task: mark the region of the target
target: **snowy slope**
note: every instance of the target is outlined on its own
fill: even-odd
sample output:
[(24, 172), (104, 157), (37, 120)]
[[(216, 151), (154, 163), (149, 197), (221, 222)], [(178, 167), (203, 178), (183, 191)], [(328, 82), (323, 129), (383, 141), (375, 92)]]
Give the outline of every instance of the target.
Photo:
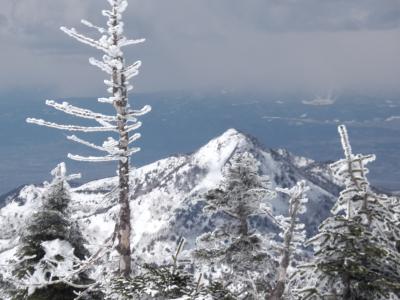
[[(222, 178), (221, 170), (235, 152), (250, 151), (261, 164), (260, 171), (269, 176), (272, 186), (290, 187), (294, 185), (298, 180), (305, 179), (310, 186), (308, 211), (304, 218), (309, 233), (314, 232), (319, 223), (327, 216), (339, 189), (331, 179), (326, 165), (305, 158), (297, 157), (283, 150), (276, 151), (263, 148), (256, 140), (231, 128), (220, 136), (212, 140), (193, 154), (169, 157), (132, 171), (131, 177), (132, 193), (132, 221), (135, 256), (148, 261), (158, 261), (166, 259), (174, 248), (179, 236), (184, 236), (188, 242), (188, 248), (193, 247), (197, 235), (212, 228), (216, 222), (223, 222), (224, 215), (209, 217), (202, 212), (203, 201), (201, 195), (205, 191), (218, 185)], [(73, 201), (72, 205), (73, 215), (81, 222), (90, 247), (94, 250), (113, 232), (118, 207), (115, 190), (118, 178), (114, 177), (91, 182), (73, 189)], [(18, 237), (27, 219), (37, 206), (41, 188), (27, 185), (16, 198), (0, 210), (0, 250), (0, 264), (4, 263), (4, 259), (10, 256), (18, 242)], [(269, 231), (273, 230), (267, 219), (255, 218), (252, 223), (261, 231)], [(279, 196), (273, 202), (273, 208), (278, 213), (286, 213), (287, 202)]]

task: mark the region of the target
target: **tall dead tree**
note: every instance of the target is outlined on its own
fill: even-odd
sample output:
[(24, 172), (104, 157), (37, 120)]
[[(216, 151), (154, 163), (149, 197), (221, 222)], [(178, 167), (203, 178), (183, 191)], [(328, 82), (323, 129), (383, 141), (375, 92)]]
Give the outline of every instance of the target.
[(83, 24), (98, 31), (102, 37), (94, 39), (79, 33), (74, 29), (60, 28), (67, 34), (82, 43), (86, 44), (104, 52), (102, 60), (90, 58), (89, 62), (109, 75), (111, 79), (104, 81), (111, 96), (107, 98), (99, 98), (98, 102), (111, 104), (115, 109), (115, 115), (106, 115), (71, 105), (67, 102), (59, 103), (47, 99), (46, 104), (64, 113), (95, 121), (99, 124), (93, 127), (70, 125), (63, 125), (50, 122), (40, 119), (28, 118), (26, 122), (73, 132), (115, 132), (118, 136), (117, 140), (109, 136), (101, 146), (82, 139), (74, 135), (68, 136), (68, 139), (106, 153), (104, 156), (93, 156), (85, 157), (78, 155), (67, 154), (69, 158), (73, 160), (95, 162), (118, 161), (119, 189), (119, 198), (120, 212), (116, 229), (117, 249), (120, 255), (119, 268), (120, 275), (129, 276), (131, 269), (131, 250), (130, 243), (131, 231), (129, 198), (130, 190), (129, 184), (130, 156), (141, 149), (128, 146), (141, 137), (139, 133), (131, 135), (134, 130), (138, 129), (142, 124), (136, 118), (149, 112), (152, 108), (147, 105), (139, 110), (132, 110), (128, 102), (128, 92), (134, 88), (129, 84), (129, 80), (138, 74), (142, 61), (137, 61), (130, 65), (126, 65), (122, 48), (126, 46), (144, 42), (144, 39), (128, 40), (124, 35), (122, 16), (128, 5), (127, 0), (107, 0), (112, 8), (101, 11), (104, 16), (108, 18), (107, 28), (96, 26), (86, 20), (82, 20)]
[(278, 247), (280, 251), (280, 260), (277, 275), (277, 281), (271, 295), (268, 299), (271, 300), (279, 300), (284, 299), (285, 290), (288, 279), (288, 269), (293, 258), (299, 248), (303, 246), (306, 236), (304, 224), (301, 223), (298, 215), (306, 213), (306, 205), (308, 201), (306, 194), (309, 188), (303, 179), (290, 189), (286, 188), (276, 188), (277, 191), (287, 195), (289, 198), (288, 213), (288, 217), (280, 216), (276, 217), (277, 222), (281, 230), (280, 235), (282, 242)]

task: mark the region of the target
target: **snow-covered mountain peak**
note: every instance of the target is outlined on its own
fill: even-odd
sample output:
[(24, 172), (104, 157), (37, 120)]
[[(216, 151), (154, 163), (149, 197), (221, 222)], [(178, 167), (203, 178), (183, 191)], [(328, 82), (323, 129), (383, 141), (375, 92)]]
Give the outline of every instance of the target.
[(213, 139), (208, 143), (204, 146), (199, 149), (193, 156), (193, 160), (200, 165), (207, 166), (211, 163), (219, 162), (221, 166), (225, 164), (225, 163), (237, 149), (242, 149), (250, 147), (250, 141), (248, 137), (235, 129), (229, 129), (218, 137)]
[[(223, 179), (223, 168), (235, 152), (250, 151), (260, 164), (259, 172), (270, 177), (272, 188), (293, 186), (298, 180), (305, 180), (310, 185), (308, 213), (303, 217), (309, 232), (314, 232), (320, 221), (327, 216), (338, 191), (338, 187), (324, 174), (328, 171), (325, 163), (314, 163), (310, 160), (298, 157), (286, 151), (276, 151), (263, 148), (255, 139), (234, 129), (230, 129), (212, 140), (191, 155), (172, 156), (133, 170), (131, 174), (132, 238), (135, 253), (145, 260), (163, 260), (174, 247), (178, 236), (184, 236), (187, 240), (187, 247), (194, 247), (196, 236), (213, 228), (217, 222), (221, 222), (221, 216), (208, 216), (201, 210), (204, 205), (203, 195), (207, 190), (217, 187)], [(88, 183), (72, 190), (72, 208), (75, 217), (83, 223), (84, 233), (89, 243), (95, 245), (101, 243), (112, 233), (118, 209), (117, 200), (117, 189), (118, 181), (116, 177), (110, 177)], [(40, 201), (40, 189), (35, 190), (35, 200), (25, 188), (16, 199), (0, 210), (0, 242), (0, 253), (3, 244), (11, 250), (18, 244), (18, 232), (22, 232), (24, 223)], [(276, 213), (285, 213), (287, 209), (287, 200), (281, 194), (272, 203)], [(262, 218), (253, 220), (253, 225), (263, 231), (271, 230), (267, 222)], [(18, 219), (13, 218), (16, 211), (19, 215)]]
[(191, 157), (191, 164), (196, 166), (205, 176), (193, 190), (192, 192), (200, 192), (215, 187), (216, 184), (222, 180), (222, 170), (225, 164), (226, 164), (236, 151), (248, 149), (252, 146), (247, 136), (234, 129), (229, 129), (218, 137), (213, 139), (194, 153)]

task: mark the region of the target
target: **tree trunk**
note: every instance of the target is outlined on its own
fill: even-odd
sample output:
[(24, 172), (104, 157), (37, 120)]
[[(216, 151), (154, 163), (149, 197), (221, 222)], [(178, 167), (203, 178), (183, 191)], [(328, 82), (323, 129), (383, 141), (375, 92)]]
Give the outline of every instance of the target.
[(279, 268), (278, 273), (278, 280), (276, 285), (272, 292), (271, 296), (270, 296), (269, 300), (281, 300), (285, 290), (286, 283), (287, 269), (289, 265), (290, 258), (289, 245), (290, 247), (291, 237), (291, 233), (289, 238), (289, 236), (285, 234), (285, 247), (283, 250), (283, 254), (281, 259)]
[[(127, 108), (128, 104), (127, 89), (125, 82), (125, 78), (121, 70), (114, 67), (112, 79), (114, 85), (113, 90), (113, 96), (117, 99), (114, 104), (118, 117), (117, 125), (119, 133), (119, 142), (118, 147), (122, 154), (120, 159), (118, 168), (119, 174), (119, 201), (120, 207), (117, 231), (117, 235), (118, 241), (117, 250), (120, 256), (119, 263), (119, 274), (125, 277), (129, 277), (131, 272), (131, 224), (130, 219), (131, 215), (130, 204), (130, 190), (129, 181), (130, 163), (128, 154), (129, 134), (126, 130), (127, 124)], [(113, 20), (114, 26), (118, 25), (117, 12), (117, 7), (113, 7), (113, 14), (115, 17)], [(114, 45), (118, 46), (118, 37), (117, 33), (114, 33), (113, 38)], [(120, 56), (116, 58), (124, 65), (124, 60), (122, 56)]]
[[(120, 207), (118, 229), (117, 235), (118, 239), (118, 244), (117, 248), (120, 254), (119, 271), (120, 275), (127, 277), (131, 274), (131, 245), (130, 241), (131, 233), (131, 227), (130, 218), (131, 214), (130, 205), (130, 192), (129, 179), (130, 165), (129, 156), (125, 155), (122, 160), (119, 161), (119, 201)], [(119, 117), (118, 126), (120, 135), (119, 140), (119, 148), (123, 153), (127, 153), (129, 140), (129, 135), (126, 131), (126, 120), (127, 98), (126, 88), (123, 83), (125, 81), (122, 75), (121, 77), (122, 101), (117, 101), (116, 106)]]
[(299, 198), (297, 201), (293, 201), (289, 208), (289, 213), (291, 218), (290, 225), (289, 229), (284, 233), (283, 242), (282, 257), (280, 263), (278, 271), (278, 280), (276, 285), (271, 295), (270, 300), (281, 300), (283, 296), (285, 289), (287, 278), (287, 271), (290, 261), (290, 249), (296, 224), (296, 218), (299, 207)]
[(130, 215), (131, 215), (129, 199), (129, 158), (125, 161), (120, 161), (119, 164), (119, 201), (120, 207), (118, 229), (117, 234), (118, 240), (118, 244), (117, 248), (120, 255), (119, 267), (119, 271), (120, 275), (127, 277), (131, 274), (131, 253), (130, 242), (131, 230)]
[[(129, 157), (125, 156), (122, 160), (119, 161), (119, 200), (120, 208), (117, 232), (118, 242), (117, 249), (120, 255), (119, 270), (120, 275), (127, 277), (131, 274), (131, 249), (130, 244), (131, 230), (130, 215), (131, 217), (130, 204), (130, 195), (129, 176), (130, 166)], [(118, 122), (118, 126), (120, 134), (119, 143), (119, 149), (126, 153), (128, 148), (129, 135), (126, 131), (126, 121), (125, 117), (126, 113), (126, 107), (127, 101), (125, 92), (121, 103), (117, 103), (117, 109), (120, 119)]]

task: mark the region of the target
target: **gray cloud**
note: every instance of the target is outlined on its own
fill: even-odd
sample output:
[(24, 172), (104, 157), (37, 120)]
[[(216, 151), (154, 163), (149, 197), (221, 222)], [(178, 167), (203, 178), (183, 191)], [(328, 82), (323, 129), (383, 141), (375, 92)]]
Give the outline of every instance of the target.
[[(311, 0), (201, 0), (131, 0), (125, 19), (127, 34), (134, 37), (147, 37), (147, 43), (128, 51), (128, 56), (133, 59), (139, 58), (144, 61), (142, 72), (136, 83), (138, 90), (142, 91), (214, 88), (272, 90), (277, 91), (300, 90), (318, 92), (329, 89), (384, 90), (397, 90), (400, 73), (400, 5), (398, 0), (333, 0), (329, 1)], [(92, 49), (88, 49), (65, 36), (57, 29), (63, 24), (81, 29), (79, 22), (82, 17), (101, 24), (105, 19), (99, 13), (108, 3), (98, 0), (0, 0), (3, 10), (0, 16), (0, 41), (2, 45), (0, 60), (3, 70), (0, 76), (0, 88), (21, 87), (25, 85), (41, 85), (55, 88), (61, 96), (96, 95), (102, 92), (102, 76), (86, 64), (87, 56), (96, 54)]]
[(6, 16), (2, 14), (0, 14), (0, 30), (4, 30), (4, 28), (6, 28), (8, 24), (8, 20)]

